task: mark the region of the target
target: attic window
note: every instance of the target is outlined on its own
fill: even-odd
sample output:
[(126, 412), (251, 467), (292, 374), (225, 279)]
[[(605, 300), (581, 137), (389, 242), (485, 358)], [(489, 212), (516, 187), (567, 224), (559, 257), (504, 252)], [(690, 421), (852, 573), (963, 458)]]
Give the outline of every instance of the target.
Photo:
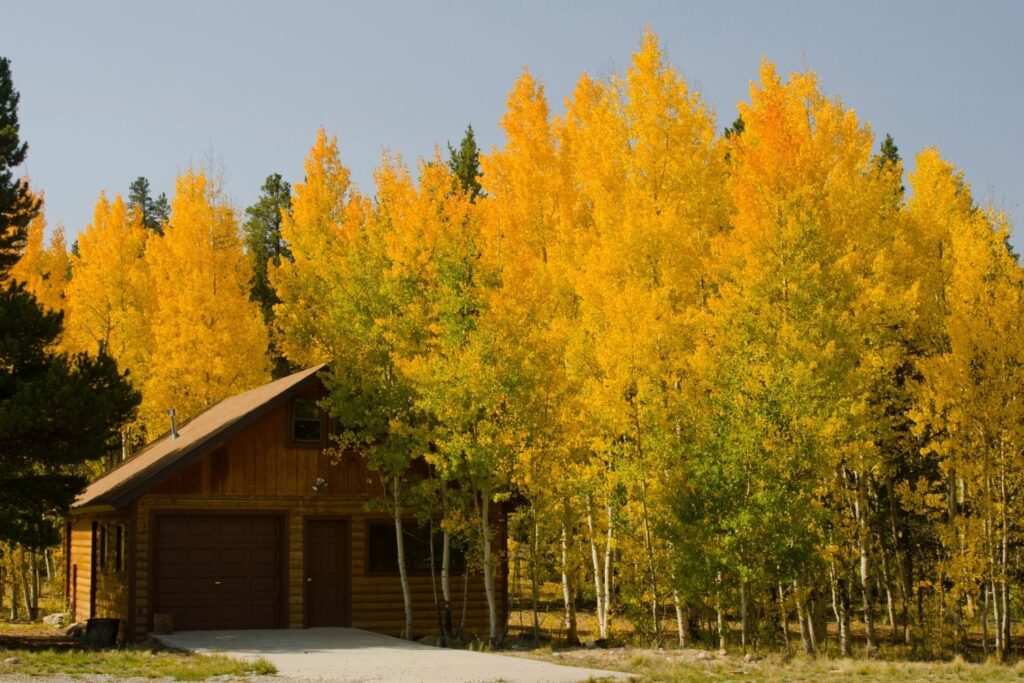
[(318, 405), (318, 399), (311, 397), (296, 397), (292, 403), (290, 436), (293, 442), (305, 444), (319, 444), (324, 442), (326, 430), (325, 415)]

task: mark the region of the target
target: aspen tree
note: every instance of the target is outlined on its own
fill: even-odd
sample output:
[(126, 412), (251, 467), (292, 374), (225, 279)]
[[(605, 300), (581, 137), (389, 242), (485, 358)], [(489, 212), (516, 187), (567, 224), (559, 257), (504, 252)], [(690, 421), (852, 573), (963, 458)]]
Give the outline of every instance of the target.
[[(145, 386), (153, 343), (149, 318), (155, 307), (145, 252), (148, 232), (137, 213), (130, 210), (118, 194), (111, 203), (101, 192), (94, 209), (93, 221), (78, 236), (78, 253), (71, 258), (74, 276), (67, 288), (67, 324), (64, 337), (64, 346), (73, 351), (95, 353), (102, 351), (110, 355), (128, 375), (129, 382), (139, 391)], [(140, 425), (126, 425), (122, 430), (122, 458), (145, 439)]]
[(69, 322), (65, 334), (66, 345), (72, 349), (94, 353), (102, 348), (117, 361), (120, 367), (127, 369), (135, 386), (141, 387), (145, 373), (145, 366), (152, 341), (146, 314), (153, 309), (146, 261), (144, 255), (148, 233), (138, 216), (133, 215), (119, 195), (111, 202), (101, 192), (94, 209), (93, 220), (78, 236), (78, 255), (72, 257), (73, 278), (67, 291)]
[(189, 170), (177, 179), (171, 217), (163, 238), (150, 238), (145, 254), (153, 289), (152, 307), (149, 316), (153, 345), (144, 386), (140, 416), (150, 436), (163, 433), (168, 427), (167, 410), (174, 408), (179, 424), (219, 401), (268, 381), (267, 335), (258, 304), (249, 300), (248, 290), (252, 266), (243, 251), (240, 230), (234, 210), (225, 200), (215, 182), (199, 171)]
[(322, 318), (323, 303), (333, 298), (327, 284), (332, 273), (334, 253), (347, 223), (357, 226), (363, 222), (368, 208), (365, 200), (350, 187), (350, 171), (341, 163), (336, 137), (329, 137), (321, 127), (305, 161), (305, 183), (294, 183), (290, 212), (282, 212), (281, 237), (289, 247), (292, 257), (269, 269), (269, 281), (281, 302), (273, 306), (274, 324), (282, 340), (278, 350), (294, 364), (307, 366), (335, 357), (331, 349), (322, 346), (327, 340), (317, 333), (325, 324)]
[(955, 607), (975, 593), (980, 584), (992, 610), (996, 656), (1004, 661), (1010, 648), (1010, 550), (1018, 530), (1013, 520), (1021, 513), (1017, 492), (1024, 480), (1019, 454), (1024, 450), (1024, 406), (1018, 397), (1024, 359), (1021, 323), (1024, 312), (1024, 271), (1008, 249), (1006, 225), (1001, 216), (974, 208), (964, 177), (930, 151), (920, 157), (914, 187), (923, 194), (920, 201), (946, 212), (948, 280), (944, 295), (946, 349), (922, 363), (921, 404), (914, 417), (929, 436), (927, 451), (935, 457), (948, 484), (943, 487), (944, 528), (940, 536), (948, 558), (939, 579), (952, 582), (950, 595)]
[(46, 227), (44, 198), (40, 194), (39, 198), (40, 210), (28, 225), (25, 246), (22, 258), (11, 269), (11, 276), (14, 280), (24, 282), (26, 290), (35, 296), (41, 305), (48, 310), (61, 312), (65, 310), (65, 291), (71, 276), (69, 256), (62, 226), (55, 228), (48, 242), (45, 237)]

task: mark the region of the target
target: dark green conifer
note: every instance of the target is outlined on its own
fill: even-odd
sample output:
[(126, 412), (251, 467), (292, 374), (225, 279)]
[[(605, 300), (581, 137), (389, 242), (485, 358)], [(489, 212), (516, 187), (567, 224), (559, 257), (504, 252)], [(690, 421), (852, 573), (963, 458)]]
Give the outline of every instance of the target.
[(480, 181), (481, 173), (479, 162), (479, 150), (476, 144), (473, 127), (469, 124), (458, 148), (453, 148), (449, 143), (449, 166), (454, 174), (461, 189), (469, 193), (470, 199), (474, 200), (482, 195), (482, 189)]
[[(281, 302), (269, 280), (270, 265), (279, 266), (283, 259), (291, 261), (291, 253), (281, 234), (282, 213), (290, 210), (291, 190), (289, 183), (283, 181), (281, 175), (276, 173), (267, 177), (261, 189), (261, 194), (256, 203), (246, 209), (245, 236), (247, 252), (252, 260), (253, 274), (250, 289), (250, 298), (260, 304), (266, 325), (271, 326), (274, 318), (273, 306)], [(291, 371), (290, 366), (277, 350), (271, 333), (270, 352), (273, 364), (272, 374), (275, 378), (284, 376)]]
[(10, 270), (21, 254), (28, 223), (40, 209), (25, 180), (13, 181), (15, 168), (24, 161), (27, 147), (20, 142), (16, 111), (19, 98), (12, 85), (8, 60), (0, 58), (0, 228), (0, 376), (0, 540), (37, 548), (52, 545), (59, 540), (55, 524), (87, 482), (87, 464), (116, 447), (120, 427), (131, 417), (140, 399), (109, 355), (66, 355), (53, 350), (62, 330), (62, 313), (44, 310), (22, 284), (11, 279)]

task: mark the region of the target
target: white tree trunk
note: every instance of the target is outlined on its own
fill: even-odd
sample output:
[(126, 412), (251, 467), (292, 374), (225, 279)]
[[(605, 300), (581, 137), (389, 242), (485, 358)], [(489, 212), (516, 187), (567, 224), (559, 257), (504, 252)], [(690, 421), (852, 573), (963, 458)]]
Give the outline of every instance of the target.
[(400, 503), (400, 492), (397, 481), (393, 488), (393, 516), (396, 534), (397, 551), (400, 579), (403, 593), (403, 601), (405, 613), (405, 625), (403, 637), (408, 640), (413, 640), (413, 619), (411, 595), (405, 558), (404, 539), (402, 521), (402, 509)]
[(480, 512), (480, 525), (483, 566), (483, 579), (488, 606), (489, 628), (489, 642), (492, 648), (498, 646), (498, 621), (492, 550), (492, 543), (489, 519), (489, 510), (490, 500), (488, 494), (481, 495)]

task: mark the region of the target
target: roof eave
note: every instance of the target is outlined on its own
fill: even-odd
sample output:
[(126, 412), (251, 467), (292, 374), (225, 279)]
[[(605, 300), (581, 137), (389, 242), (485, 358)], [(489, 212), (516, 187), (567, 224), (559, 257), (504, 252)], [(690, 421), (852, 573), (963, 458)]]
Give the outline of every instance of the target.
[(308, 388), (310, 384), (319, 381), (319, 369), (266, 402), (232, 421), (182, 452), (173, 461), (149, 475), (141, 474), (136, 481), (128, 480), (120, 487), (116, 487), (92, 499), (79, 504), (73, 504), (69, 513), (75, 515), (88, 511), (107, 511), (122, 508), (208, 453), (219, 447), (241, 430), (278, 407), (281, 403)]

